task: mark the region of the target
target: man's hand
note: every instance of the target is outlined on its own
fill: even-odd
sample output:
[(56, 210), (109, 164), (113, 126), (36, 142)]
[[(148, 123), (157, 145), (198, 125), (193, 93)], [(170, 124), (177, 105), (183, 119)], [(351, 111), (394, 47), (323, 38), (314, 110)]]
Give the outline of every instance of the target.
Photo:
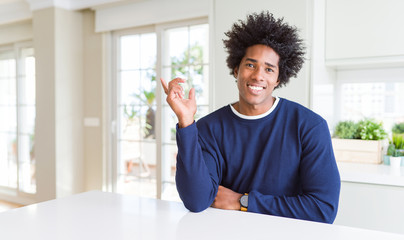
[(219, 186), (217, 195), (212, 205), (212, 207), (221, 209), (232, 210), (240, 210), (241, 206), (239, 200), (243, 194), (238, 193), (233, 191), (232, 190), (222, 186)]
[(195, 97), (195, 89), (191, 88), (189, 95), (189, 99), (184, 99), (184, 95), (183, 88), (178, 84), (186, 81), (180, 78), (176, 78), (171, 81), (167, 84), (164, 79), (161, 78), (161, 83), (167, 96), (166, 100), (176, 115), (178, 119), (178, 123), (180, 128), (186, 127), (190, 125), (194, 122), (194, 116), (197, 109)]

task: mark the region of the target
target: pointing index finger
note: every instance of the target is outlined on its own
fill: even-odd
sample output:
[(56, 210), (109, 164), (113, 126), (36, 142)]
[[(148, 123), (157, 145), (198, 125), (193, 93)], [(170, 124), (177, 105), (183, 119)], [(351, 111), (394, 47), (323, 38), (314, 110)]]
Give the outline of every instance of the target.
[(160, 78), (161, 82), (163, 88), (165, 93), (168, 94), (168, 86), (164, 79), (162, 78)]

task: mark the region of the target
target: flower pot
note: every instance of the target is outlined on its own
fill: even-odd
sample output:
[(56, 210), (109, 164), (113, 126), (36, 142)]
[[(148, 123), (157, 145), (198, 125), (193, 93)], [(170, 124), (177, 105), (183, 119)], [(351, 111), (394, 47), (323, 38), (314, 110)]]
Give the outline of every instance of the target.
[(401, 164), (401, 157), (396, 157), (390, 156), (390, 166), (393, 168), (400, 168)]
[(365, 163), (369, 163), (378, 164), (382, 163), (382, 158), (384, 146), (384, 140), (369, 140), (347, 139), (341, 139), (333, 138), (332, 140), (333, 148), (336, 160), (337, 161), (346, 162)]
[(388, 155), (383, 155), (383, 164), (386, 165), (390, 165), (390, 156)]

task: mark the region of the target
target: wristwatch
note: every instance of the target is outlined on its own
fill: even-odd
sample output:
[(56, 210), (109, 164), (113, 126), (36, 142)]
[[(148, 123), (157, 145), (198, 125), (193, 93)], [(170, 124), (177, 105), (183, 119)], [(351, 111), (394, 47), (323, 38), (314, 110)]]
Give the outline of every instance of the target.
[(239, 199), (241, 207), (240, 210), (243, 211), (247, 211), (248, 209), (248, 195), (246, 192), (242, 197), (241, 195), (240, 201)]

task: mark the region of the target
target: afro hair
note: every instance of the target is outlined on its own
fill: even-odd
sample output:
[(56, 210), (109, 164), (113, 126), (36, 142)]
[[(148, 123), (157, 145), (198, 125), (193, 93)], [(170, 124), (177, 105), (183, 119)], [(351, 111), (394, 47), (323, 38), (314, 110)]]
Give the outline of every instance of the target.
[(277, 87), (285, 86), (289, 81), (290, 77), (296, 77), (303, 65), (304, 61), (305, 48), (303, 45), (303, 40), (298, 37), (298, 29), (283, 22), (283, 18), (275, 19), (272, 14), (267, 11), (264, 11), (259, 14), (255, 13), (248, 15), (246, 21), (244, 22), (240, 20), (233, 25), (230, 31), (226, 32), (225, 34), (228, 38), (227, 40), (223, 40), (224, 45), (228, 53), (227, 61), (227, 65), (231, 70), (230, 74), (234, 76), (234, 71), (239, 65), (246, 52), (247, 48), (254, 45), (261, 44), (265, 45), (273, 49), (280, 57), (278, 65), (279, 67), (279, 74), (278, 79), (280, 83)]

